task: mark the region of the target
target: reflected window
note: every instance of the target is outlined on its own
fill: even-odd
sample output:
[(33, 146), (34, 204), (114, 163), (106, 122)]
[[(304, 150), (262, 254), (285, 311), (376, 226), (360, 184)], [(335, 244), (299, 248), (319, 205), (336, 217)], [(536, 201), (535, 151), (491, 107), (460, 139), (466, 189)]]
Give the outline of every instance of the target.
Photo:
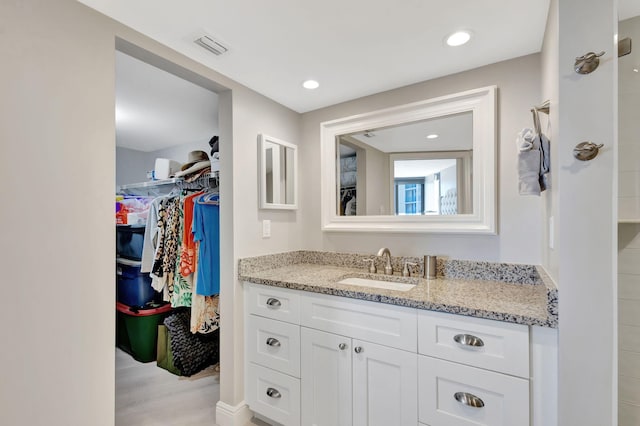
[(424, 210), (424, 192), (425, 188), (424, 179), (395, 179), (395, 215), (420, 215)]
[(470, 151), (463, 152), (415, 153), (392, 154), (390, 157), (392, 162), (393, 177), (394, 215), (452, 215), (469, 213), (471, 206), (470, 186), (472, 181), (470, 164), (472, 155)]

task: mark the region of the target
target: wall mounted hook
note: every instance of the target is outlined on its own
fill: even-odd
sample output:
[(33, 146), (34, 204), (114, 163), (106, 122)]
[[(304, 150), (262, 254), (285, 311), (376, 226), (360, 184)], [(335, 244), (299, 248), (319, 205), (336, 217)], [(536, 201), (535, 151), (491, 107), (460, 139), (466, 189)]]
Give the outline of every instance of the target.
[(604, 145), (602, 144), (596, 144), (592, 142), (585, 141), (577, 144), (573, 151), (574, 157), (581, 161), (588, 161), (594, 158), (598, 155), (599, 151)]
[(606, 53), (603, 51), (599, 53), (589, 52), (582, 56), (576, 58), (574, 66), (575, 71), (580, 74), (588, 74), (594, 71), (599, 65), (599, 57), (603, 56)]

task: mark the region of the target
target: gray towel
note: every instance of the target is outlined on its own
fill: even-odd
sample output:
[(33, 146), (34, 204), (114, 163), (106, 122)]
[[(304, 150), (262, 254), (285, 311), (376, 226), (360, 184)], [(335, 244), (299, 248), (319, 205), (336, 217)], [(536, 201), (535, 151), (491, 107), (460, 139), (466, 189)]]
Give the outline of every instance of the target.
[(540, 195), (541, 190), (540, 181), (541, 159), (540, 140), (531, 129), (525, 127), (518, 135), (516, 142), (518, 153), (518, 159), (517, 166), (519, 182), (519, 195)]
[(549, 185), (547, 173), (548, 174), (550, 170), (550, 141), (542, 132), (539, 136), (540, 154), (541, 159), (540, 162), (539, 183), (541, 191), (548, 189)]

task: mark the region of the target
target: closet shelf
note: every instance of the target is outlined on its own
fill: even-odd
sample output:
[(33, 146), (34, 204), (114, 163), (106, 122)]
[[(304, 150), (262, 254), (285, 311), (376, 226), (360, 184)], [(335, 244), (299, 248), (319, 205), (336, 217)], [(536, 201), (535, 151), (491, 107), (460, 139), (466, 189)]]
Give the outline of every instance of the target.
[[(218, 185), (219, 171), (205, 174), (193, 182), (187, 182), (183, 177), (171, 178), (162, 180), (148, 181), (137, 183), (120, 185), (116, 187), (116, 193), (121, 194), (130, 194), (135, 195), (144, 192), (148, 193), (152, 191), (163, 192), (171, 189), (174, 187), (200, 187), (204, 188), (209, 187), (214, 187)], [(213, 185), (210, 180), (214, 180)]]
[(169, 179), (159, 180), (136, 183), (121, 185), (117, 186), (116, 189), (117, 192), (125, 191), (135, 189), (145, 189), (165, 186), (166, 185), (174, 185), (178, 182), (184, 181), (182, 178), (171, 178)]

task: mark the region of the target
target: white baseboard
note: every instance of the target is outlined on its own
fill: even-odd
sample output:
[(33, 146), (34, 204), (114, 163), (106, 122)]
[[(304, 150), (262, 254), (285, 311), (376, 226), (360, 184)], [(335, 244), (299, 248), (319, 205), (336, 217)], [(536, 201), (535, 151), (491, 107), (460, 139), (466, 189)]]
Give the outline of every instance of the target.
[(219, 400), (216, 405), (216, 424), (219, 426), (246, 426), (254, 414), (249, 410), (248, 406), (244, 401), (234, 406), (225, 403)]

